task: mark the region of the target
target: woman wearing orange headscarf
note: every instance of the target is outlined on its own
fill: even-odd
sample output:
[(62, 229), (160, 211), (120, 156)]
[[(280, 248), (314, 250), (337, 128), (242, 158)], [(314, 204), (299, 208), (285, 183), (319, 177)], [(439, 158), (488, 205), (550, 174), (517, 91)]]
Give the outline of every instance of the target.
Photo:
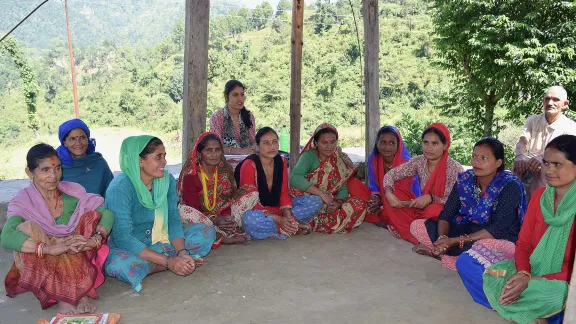
[[(444, 124), (434, 123), (425, 130), (422, 135), (422, 147), (423, 155), (416, 156), (406, 163), (387, 172), (384, 177), (385, 198), (384, 207), (390, 219), (389, 229), (392, 234), (416, 245), (418, 241), (410, 234), (410, 224), (417, 219), (437, 219), (457, 179), (457, 174), (464, 171), (458, 162), (449, 157), (448, 152), (451, 142), (450, 132)], [(418, 175), (422, 192), (421, 196), (417, 197), (409, 192), (402, 191), (395, 191), (394, 185), (397, 181)]]
[(362, 223), (366, 212), (366, 202), (360, 198), (350, 197), (347, 183), (354, 175), (357, 170), (348, 156), (337, 148), (338, 132), (334, 126), (326, 123), (320, 125), (302, 151), (299, 159), (290, 176), (291, 196), (296, 197), (306, 195), (319, 195), (325, 203), (319, 213), (315, 215), (311, 223), (313, 231), (327, 234), (336, 233), (347, 233)]
[(200, 223), (214, 226), (217, 236), (213, 248), (217, 248), (221, 244), (247, 244), (251, 237), (241, 232), (240, 225), (243, 212), (255, 204), (258, 200), (257, 194), (245, 194), (244, 190), (236, 186), (232, 167), (226, 162), (223, 152), (223, 144), (220, 138), (216, 133), (206, 132), (199, 137), (193, 150), (181, 171), (177, 187), (178, 193), (181, 198), (179, 209), (180, 215), (185, 227), (195, 223)]

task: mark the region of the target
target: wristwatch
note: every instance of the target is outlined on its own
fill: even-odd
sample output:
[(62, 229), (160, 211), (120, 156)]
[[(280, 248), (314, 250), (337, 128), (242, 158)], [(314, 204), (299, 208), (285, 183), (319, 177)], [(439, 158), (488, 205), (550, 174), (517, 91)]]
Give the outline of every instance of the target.
[(93, 236), (99, 235), (100, 236), (102, 241), (106, 240), (105, 239), (105, 238), (102, 232), (98, 231), (94, 233)]

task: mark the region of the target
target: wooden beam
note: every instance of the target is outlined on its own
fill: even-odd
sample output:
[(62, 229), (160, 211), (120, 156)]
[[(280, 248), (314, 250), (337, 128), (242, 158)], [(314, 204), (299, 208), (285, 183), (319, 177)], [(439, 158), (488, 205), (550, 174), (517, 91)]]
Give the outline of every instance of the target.
[(301, 86), (302, 64), (303, 31), (304, 13), (304, 0), (293, 0), (292, 23), (291, 50), (291, 83), (290, 106), (290, 169), (292, 170), (298, 161), (300, 150), (301, 113)]
[(379, 83), (379, 23), (378, 0), (363, 0), (364, 24), (364, 72), (365, 94), (365, 142), (366, 162), (374, 144), (376, 135), (380, 127), (380, 117), (379, 96), (380, 92)]
[(574, 284), (576, 281), (576, 264), (574, 264), (570, 282), (569, 289), (567, 297), (565, 312), (563, 323), (566, 324), (576, 324), (576, 285)]
[(184, 80), (183, 111), (182, 159), (184, 164), (189, 154), (194, 147), (196, 139), (206, 130), (207, 82), (208, 66), (208, 49), (209, 23), (210, 1), (202, 0), (186, 0), (185, 35)]
[(69, 18), (69, 13), (68, 9), (67, 0), (64, 0), (65, 11), (65, 15), (67, 27), (67, 33), (69, 49), (69, 57), (71, 69), (72, 84), (73, 90), (73, 98), (75, 110), (75, 114), (76, 118), (80, 118), (79, 104), (79, 100), (77, 86), (75, 70), (75, 61), (73, 51), (73, 47), (71, 31), (70, 23)]

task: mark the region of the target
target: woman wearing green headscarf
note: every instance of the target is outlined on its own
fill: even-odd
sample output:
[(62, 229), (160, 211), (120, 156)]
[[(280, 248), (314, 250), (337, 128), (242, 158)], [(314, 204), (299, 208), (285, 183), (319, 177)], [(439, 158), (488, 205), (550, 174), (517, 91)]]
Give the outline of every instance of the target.
[(561, 323), (568, 290), (568, 286), (574, 262), (574, 256), (576, 248), (574, 238), (574, 221), (576, 210), (576, 135), (562, 135), (552, 140), (547, 146), (544, 155), (542, 171), (546, 174), (547, 186), (536, 191), (532, 196), (516, 245), (515, 258), (497, 263), (489, 267), (483, 275), (483, 289), (490, 304), (501, 316), (520, 324), (531, 323)]
[(182, 226), (177, 205), (178, 201), (175, 178), (166, 169), (165, 148), (161, 140), (155, 137), (145, 135), (126, 138), (121, 145), (120, 164), (123, 173), (114, 178), (107, 189), (105, 205), (115, 213), (115, 222), (110, 237), (110, 253), (105, 264), (105, 270), (107, 275), (128, 283), (138, 292), (142, 289), (141, 282), (147, 275), (168, 269), (181, 276), (188, 276), (204, 261), (200, 258), (209, 253), (215, 238), (215, 230), (210, 226), (202, 224), (194, 224), (184, 230)]

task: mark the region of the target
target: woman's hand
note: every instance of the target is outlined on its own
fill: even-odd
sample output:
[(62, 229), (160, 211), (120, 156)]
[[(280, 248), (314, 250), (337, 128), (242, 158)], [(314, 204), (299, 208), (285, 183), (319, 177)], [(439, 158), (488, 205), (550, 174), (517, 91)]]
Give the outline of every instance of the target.
[(522, 273), (517, 273), (511, 277), (503, 288), (499, 301), (503, 305), (507, 305), (514, 304), (519, 299), (521, 294), (528, 286), (529, 280), (530, 282), (530, 277)]
[(320, 196), (325, 205), (330, 205), (334, 200), (330, 194), (323, 192)]
[(403, 208), (402, 202), (398, 198), (394, 193), (390, 192), (386, 192), (385, 196), (389, 204), (392, 208)]
[(286, 233), (290, 235), (297, 233), (298, 229), (299, 229), (298, 224), (294, 219), (293, 217), (288, 217), (276, 215), (272, 215), (273, 219), (276, 224)]
[(439, 239), (434, 243), (434, 253), (437, 255), (443, 255), (447, 253), (448, 249), (459, 244), (459, 240), (456, 240), (456, 238), (447, 238), (443, 237)]
[(236, 221), (234, 219), (231, 215), (227, 215), (225, 216), (218, 216), (213, 218), (212, 221), (214, 225), (215, 226), (226, 233), (233, 233), (236, 231), (237, 225)]
[(168, 269), (174, 273), (181, 276), (186, 276), (192, 273), (195, 269), (195, 263), (193, 259), (188, 255), (183, 255), (177, 256), (172, 257), (172, 256), (168, 258)]
[(432, 202), (431, 199), (430, 195), (426, 194), (425, 194), (413, 200), (412, 201), (409, 206), (411, 208), (423, 209), (427, 207)]
[(368, 213), (373, 214), (377, 213), (378, 211), (382, 206), (382, 200), (380, 196), (380, 195), (375, 194), (371, 196), (371, 197), (367, 202), (367, 209)]
[(332, 203), (328, 204), (326, 211), (329, 213), (331, 213), (335, 212), (339, 209), (341, 208), (342, 204), (341, 202), (334, 200)]

